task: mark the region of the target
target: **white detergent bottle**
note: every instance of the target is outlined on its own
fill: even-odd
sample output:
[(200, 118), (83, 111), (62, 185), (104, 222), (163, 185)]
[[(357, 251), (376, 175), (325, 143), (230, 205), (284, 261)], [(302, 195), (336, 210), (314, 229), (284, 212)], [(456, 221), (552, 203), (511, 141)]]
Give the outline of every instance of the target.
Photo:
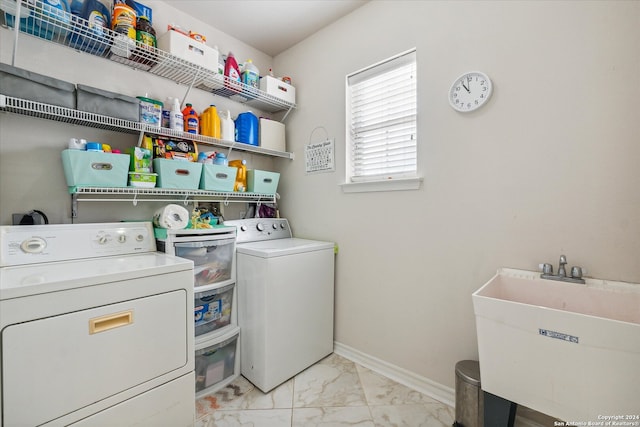
[(184, 131), (184, 123), (182, 111), (180, 109), (179, 98), (174, 98), (170, 113), (170, 129), (180, 131)]
[(248, 59), (245, 63), (243, 68), (242, 75), (242, 82), (248, 86), (258, 89), (259, 87), (259, 70), (253, 63), (251, 59)]
[(231, 114), (229, 110), (224, 111), (220, 111), (221, 115), (220, 126), (221, 130), (221, 134), (220, 136), (222, 140), (227, 141), (231, 141), (231, 142), (235, 141), (235, 124), (232, 118), (231, 119)]

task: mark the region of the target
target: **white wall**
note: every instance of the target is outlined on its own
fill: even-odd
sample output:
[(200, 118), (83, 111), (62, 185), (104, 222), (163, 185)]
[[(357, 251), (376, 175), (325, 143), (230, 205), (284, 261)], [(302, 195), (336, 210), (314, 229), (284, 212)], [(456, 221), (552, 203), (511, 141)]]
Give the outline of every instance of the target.
[[(60, 153), (66, 146), (71, 136), (110, 144), (113, 148), (124, 149), (137, 143), (137, 136), (100, 130), (0, 112), (0, 224), (11, 224), (11, 214), (38, 209), (46, 213), (51, 223), (71, 223), (71, 203), (64, 177)], [(87, 85), (131, 96), (147, 96), (163, 101), (169, 96), (183, 98), (187, 92), (187, 86), (95, 56), (80, 52), (20, 33), (15, 66), (73, 83)], [(223, 53), (232, 50), (240, 61), (251, 57), (260, 68), (267, 69), (273, 65), (271, 57), (208, 25), (187, 16), (179, 10), (157, 1), (144, 2), (153, 9), (153, 25), (159, 37), (165, 31), (169, 22), (205, 35), (209, 46), (217, 45)], [(103, 203), (80, 202), (79, 215), (73, 222), (95, 222), (150, 219), (155, 209), (167, 203), (140, 203), (135, 208), (131, 202)], [(230, 109), (233, 117), (250, 108), (198, 89), (192, 89), (187, 98), (200, 113), (212, 102), (220, 109)], [(275, 167), (270, 157), (233, 151), (230, 159), (247, 158), (249, 168), (271, 170)], [(14, 32), (0, 27), (0, 62), (12, 64)], [(214, 147), (200, 146), (205, 151), (215, 151)], [(253, 110), (257, 114), (271, 116), (267, 113)]]
[[(582, 265), (594, 277), (640, 282), (640, 142), (640, 116), (637, 101), (640, 97), (640, 3), (626, 1), (556, 2), (520, 1), (373, 1), (275, 58), (274, 69), (290, 74), (297, 89), (297, 108), (287, 120), (288, 149), (296, 154), (296, 161), (276, 160), (282, 172), (281, 209), (298, 236), (337, 241), (339, 247), (336, 276), (336, 341), (452, 388), (456, 361), (478, 357), (471, 294), (503, 266), (534, 270), (542, 261), (557, 264), (559, 254), (566, 254), (570, 265)], [(418, 168), (425, 181), (419, 191), (343, 194), (339, 185), (344, 181), (345, 107), (345, 75), (415, 46), (418, 51)], [(447, 92), (453, 80), (463, 72), (476, 69), (488, 73), (494, 84), (494, 96), (482, 110), (469, 114), (456, 113), (447, 103)], [(336, 141), (336, 173), (306, 175), (304, 171), (304, 145), (321, 140), (323, 132), (310, 133), (322, 125)]]

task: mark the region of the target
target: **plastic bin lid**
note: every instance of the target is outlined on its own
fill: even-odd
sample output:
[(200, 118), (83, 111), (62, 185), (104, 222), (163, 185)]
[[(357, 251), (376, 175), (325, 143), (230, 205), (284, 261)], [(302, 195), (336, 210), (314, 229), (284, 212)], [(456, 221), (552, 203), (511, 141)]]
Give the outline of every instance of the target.
[(456, 375), (460, 377), (464, 382), (471, 384), (475, 386), (480, 386), (480, 370), (478, 361), (470, 360), (462, 360), (464, 361), (457, 362), (455, 367)]

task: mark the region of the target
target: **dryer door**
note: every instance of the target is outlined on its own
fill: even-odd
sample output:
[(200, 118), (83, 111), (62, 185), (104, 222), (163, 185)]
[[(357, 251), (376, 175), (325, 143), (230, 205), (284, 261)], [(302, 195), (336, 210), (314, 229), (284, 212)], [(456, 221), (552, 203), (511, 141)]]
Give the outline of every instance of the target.
[(2, 332), (2, 388), (4, 425), (39, 425), (178, 369), (187, 363), (188, 332), (186, 315), (188, 300), (185, 289), (151, 296), (8, 326)]

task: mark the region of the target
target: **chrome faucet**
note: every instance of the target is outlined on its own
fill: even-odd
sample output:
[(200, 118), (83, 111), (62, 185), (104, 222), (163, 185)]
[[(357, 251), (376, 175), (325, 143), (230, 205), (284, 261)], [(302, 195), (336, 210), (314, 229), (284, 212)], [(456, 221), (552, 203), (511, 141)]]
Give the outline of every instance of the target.
[(542, 264), (542, 273), (540, 277), (545, 279), (570, 282), (575, 283), (585, 284), (585, 280), (582, 278), (583, 270), (580, 266), (575, 266), (571, 268), (570, 276), (567, 276), (566, 272), (566, 268), (567, 260), (565, 255), (561, 255), (559, 261), (558, 275), (553, 274), (553, 266), (548, 263)]
[(565, 265), (567, 264), (566, 257), (565, 255), (561, 255), (559, 261), (558, 277), (566, 277), (566, 272)]

